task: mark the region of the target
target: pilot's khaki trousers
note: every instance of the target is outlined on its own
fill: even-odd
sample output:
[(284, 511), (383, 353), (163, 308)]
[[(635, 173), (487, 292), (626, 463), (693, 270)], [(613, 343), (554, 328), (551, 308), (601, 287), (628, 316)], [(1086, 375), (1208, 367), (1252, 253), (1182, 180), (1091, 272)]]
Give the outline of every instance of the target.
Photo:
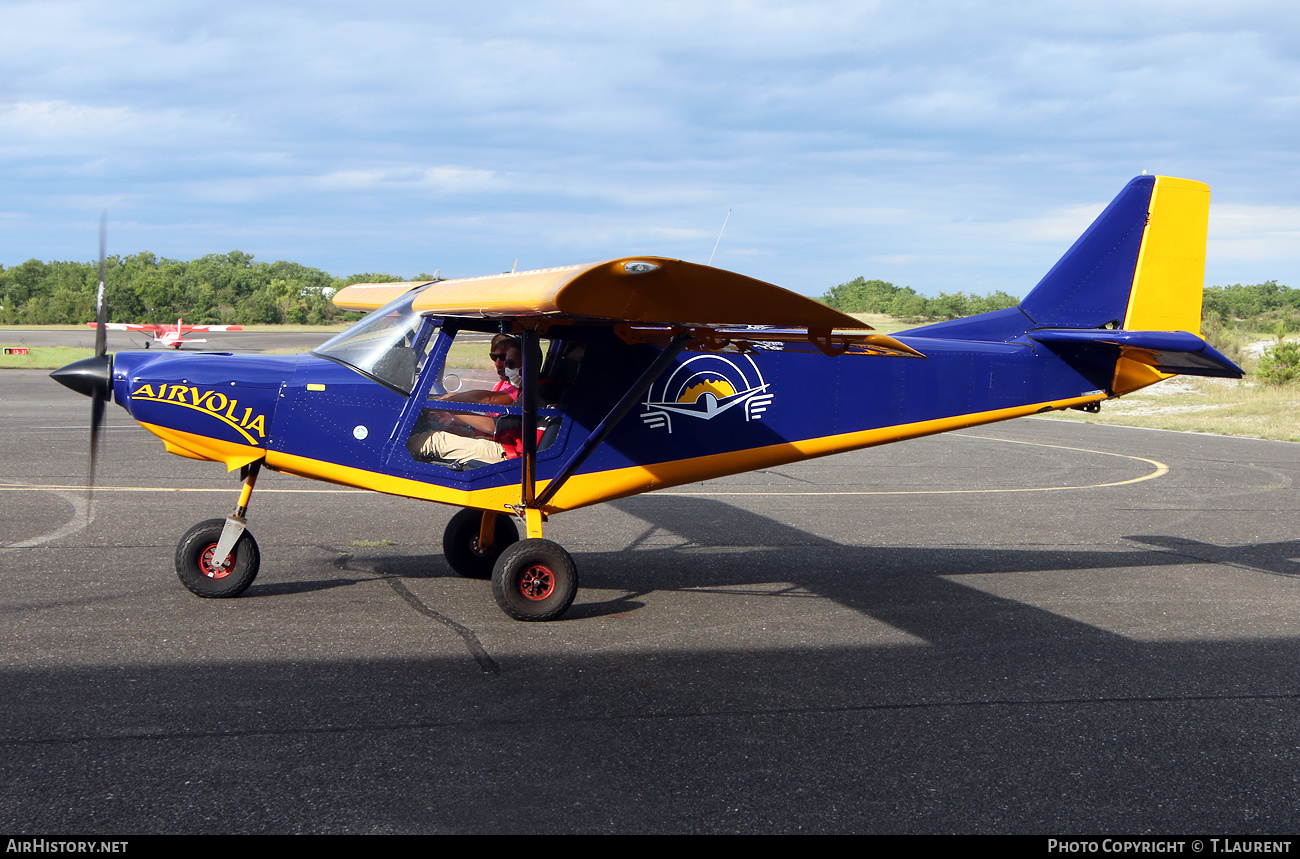
[(490, 463), (500, 462), (506, 458), (505, 449), (501, 444), (486, 438), (468, 437), (445, 431), (413, 434), (408, 441), (408, 449), (414, 458), (427, 459), (435, 457), (456, 462), (475, 460)]

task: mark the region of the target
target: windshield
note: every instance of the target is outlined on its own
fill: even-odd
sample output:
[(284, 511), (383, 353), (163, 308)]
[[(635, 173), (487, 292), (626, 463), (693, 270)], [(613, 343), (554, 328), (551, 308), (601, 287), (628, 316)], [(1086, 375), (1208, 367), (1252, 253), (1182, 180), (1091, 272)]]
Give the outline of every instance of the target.
[(420, 356), (430, 338), (426, 332), (421, 343), (417, 341), (422, 317), (411, 309), (417, 289), (376, 310), (314, 350), (312, 354), (331, 359), (358, 370), (408, 395), (413, 387)]

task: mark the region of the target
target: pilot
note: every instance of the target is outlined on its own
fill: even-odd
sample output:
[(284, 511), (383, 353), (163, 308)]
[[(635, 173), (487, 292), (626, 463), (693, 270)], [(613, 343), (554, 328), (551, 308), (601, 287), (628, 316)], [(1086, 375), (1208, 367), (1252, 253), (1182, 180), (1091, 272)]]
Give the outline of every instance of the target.
[(521, 377), (521, 371), (518, 367), (512, 368), (507, 367), (507, 349), (513, 346), (518, 348), (518, 339), (508, 334), (499, 334), (493, 337), (490, 347), (490, 357), (501, 380), (492, 388), (493, 392), (503, 392), (513, 393), (517, 398)]
[[(442, 422), (431, 429), (413, 432), (406, 443), (413, 458), (427, 460), (434, 458), (459, 462), (475, 460), (491, 463), (518, 456), (517, 432), (496, 434), (495, 415), (488, 413), (459, 413), (453, 415), (433, 410)], [(493, 338), (490, 355), (501, 379), (491, 390), (472, 390), (446, 394), (436, 398), (443, 401), (498, 405), (512, 405), (518, 397), (521, 378), (522, 356), (517, 339), (505, 334)]]

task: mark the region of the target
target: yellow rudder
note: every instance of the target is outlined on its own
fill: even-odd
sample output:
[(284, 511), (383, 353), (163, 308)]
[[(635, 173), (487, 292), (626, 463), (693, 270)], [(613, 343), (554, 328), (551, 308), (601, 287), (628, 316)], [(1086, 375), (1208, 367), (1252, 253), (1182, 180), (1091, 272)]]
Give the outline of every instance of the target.
[(1210, 193), (1206, 183), (1157, 175), (1149, 206), (1148, 216), (1123, 326), (1127, 330), (1180, 331), (1199, 334), (1203, 293)]

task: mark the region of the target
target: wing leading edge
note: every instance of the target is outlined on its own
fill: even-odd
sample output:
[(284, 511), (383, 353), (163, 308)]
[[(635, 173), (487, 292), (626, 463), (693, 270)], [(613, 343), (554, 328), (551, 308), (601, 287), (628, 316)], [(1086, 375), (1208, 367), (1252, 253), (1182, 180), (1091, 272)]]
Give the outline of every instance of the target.
[(451, 280), (384, 284), (355, 284), (340, 291), (333, 299), (338, 306), (352, 310), (374, 310), (415, 288), (421, 290), (412, 307), (425, 315), (487, 317), (559, 317), (632, 323), (686, 325), (758, 325), (805, 328), (871, 330), (865, 323), (796, 293), (768, 283), (717, 268), (659, 257), (628, 257), (598, 263)]
[(884, 355), (902, 357), (925, 357), (914, 349), (884, 334), (869, 334), (871, 326), (809, 298), (765, 282), (718, 268), (659, 257), (628, 257), (596, 263), (442, 281), (350, 285), (334, 296), (335, 304), (348, 310), (374, 310), (409, 292), (418, 291), (411, 307), (423, 315), (507, 319), (543, 318), (548, 321), (613, 325), (619, 336), (629, 342), (646, 342), (663, 345), (682, 332), (689, 334), (691, 351), (816, 351), (828, 355)]

